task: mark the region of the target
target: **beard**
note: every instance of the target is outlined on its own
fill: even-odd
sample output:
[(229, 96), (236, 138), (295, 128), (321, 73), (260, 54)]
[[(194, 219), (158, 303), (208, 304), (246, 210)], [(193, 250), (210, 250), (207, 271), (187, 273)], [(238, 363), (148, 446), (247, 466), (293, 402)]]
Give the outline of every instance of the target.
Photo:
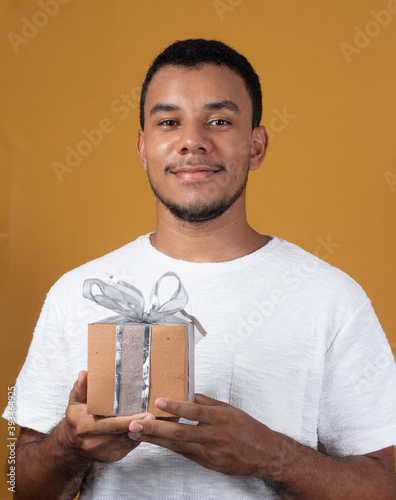
[[(190, 223), (204, 223), (215, 219), (219, 217), (231, 207), (240, 197), (245, 191), (248, 179), (249, 166), (250, 162), (247, 162), (246, 174), (240, 185), (238, 187), (234, 194), (225, 194), (221, 197), (215, 200), (193, 204), (178, 204), (161, 194), (153, 183), (149, 173), (149, 168), (147, 168), (148, 178), (152, 191), (158, 200), (179, 220)], [(221, 186), (217, 185), (217, 189), (221, 190)], [(170, 170), (166, 166), (165, 171)]]

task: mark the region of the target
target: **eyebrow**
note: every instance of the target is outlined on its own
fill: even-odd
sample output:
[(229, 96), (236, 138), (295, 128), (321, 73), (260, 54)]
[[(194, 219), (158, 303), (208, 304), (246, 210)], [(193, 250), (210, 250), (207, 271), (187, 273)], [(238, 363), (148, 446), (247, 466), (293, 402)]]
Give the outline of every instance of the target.
[(157, 113), (162, 112), (182, 111), (180, 107), (175, 105), (163, 103), (157, 103), (150, 111), (149, 117), (150, 115), (150, 117)]
[[(209, 110), (216, 110), (227, 109), (231, 111), (236, 113), (240, 113), (240, 110), (236, 103), (230, 100), (224, 100), (220, 101), (217, 101), (205, 104), (202, 109)], [(163, 112), (168, 112), (181, 111), (180, 107), (176, 105), (165, 103), (157, 103), (150, 111), (149, 115), (150, 117), (158, 113)]]
[(204, 105), (204, 109), (211, 110), (217, 110), (226, 109), (232, 111), (236, 113), (240, 113), (240, 110), (236, 103), (230, 100), (221, 100), (223, 101), (219, 101), (210, 103)]

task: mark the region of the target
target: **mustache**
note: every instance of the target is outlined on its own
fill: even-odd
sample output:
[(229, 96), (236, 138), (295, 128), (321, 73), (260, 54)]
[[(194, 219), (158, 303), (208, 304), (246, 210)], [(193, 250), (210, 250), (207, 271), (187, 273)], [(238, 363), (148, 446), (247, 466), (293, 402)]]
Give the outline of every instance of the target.
[(170, 163), (166, 164), (164, 169), (165, 173), (177, 168), (185, 166), (192, 166), (203, 165), (220, 170), (227, 170), (224, 164), (220, 162), (213, 162), (205, 158), (197, 159), (198, 160), (188, 159), (182, 160), (178, 162)]

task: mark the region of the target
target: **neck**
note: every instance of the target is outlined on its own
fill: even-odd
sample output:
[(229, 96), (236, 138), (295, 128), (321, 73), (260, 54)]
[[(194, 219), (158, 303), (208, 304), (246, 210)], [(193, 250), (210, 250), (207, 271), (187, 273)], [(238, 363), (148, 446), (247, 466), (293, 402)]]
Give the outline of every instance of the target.
[(216, 219), (202, 223), (190, 223), (176, 219), (161, 202), (157, 201), (157, 229), (151, 237), (151, 243), (159, 251), (173, 258), (194, 262), (219, 262), (233, 260), (244, 256), (255, 251), (265, 245), (270, 240), (267, 236), (259, 234), (247, 223), (244, 197), (240, 197), (225, 213)]

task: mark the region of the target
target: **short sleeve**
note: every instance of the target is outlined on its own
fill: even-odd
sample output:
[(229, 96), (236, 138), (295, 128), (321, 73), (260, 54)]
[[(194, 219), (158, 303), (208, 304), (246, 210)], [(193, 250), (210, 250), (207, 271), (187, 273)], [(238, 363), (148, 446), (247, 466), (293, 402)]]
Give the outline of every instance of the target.
[(71, 388), (69, 367), (66, 341), (67, 337), (63, 330), (64, 320), (62, 312), (54, 297), (54, 292), (50, 291), (45, 300), (33, 337), (26, 360), (16, 382), (14, 390), (14, 401), (15, 411), (8, 406), (2, 416), (7, 419), (12, 418), (16, 424), (41, 432), (48, 433), (64, 417), (68, 399)]
[(350, 317), (335, 337), (326, 354), (324, 379), (320, 404), (320, 413), (318, 429), (318, 438), (325, 446), (329, 454), (334, 456), (361, 455), (382, 449), (396, 444), (396, 364), (388, 342), (369, 300), (367, 298)]

